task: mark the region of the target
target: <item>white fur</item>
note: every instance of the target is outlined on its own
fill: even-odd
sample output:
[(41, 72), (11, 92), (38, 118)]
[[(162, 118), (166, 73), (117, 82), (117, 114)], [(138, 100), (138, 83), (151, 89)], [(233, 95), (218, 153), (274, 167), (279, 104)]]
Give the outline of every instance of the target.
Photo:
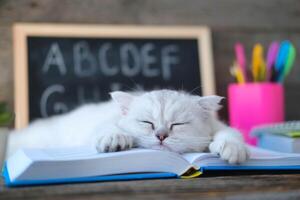
[[(91, 145), (96, 147), (99, 152), (119, 151), (133, 147), (137, 147), (168, 150), (180, 153), (189, 152), (202, 152), (208, 148), (212, 152), (219, 153), (222, 159), (229, 161), (231, 163), (240, 163), (245, 161), (248, 156), (248, 152), (241, 136), (236, 130), (226, 126), (215, 117), (214, 112), (220, 108), (219, 102), (223, 98), (216, 96), (200, 97), (181, 92), (169, 90), (159, 90), (155, 91), (136, 94), (121, 92), (115, 92), (111, 93), (113, 101), (95, 104), (85, 105), (69, 113), (63, 115), (37, 121), (32, 123), (29, 127), (11, 134), (9, 139), (8, 152), (9, 156), (19, 148), (24, 147), (35, 147), (39, 148), (50, 147), (66, 147), (86, 145)], [(155, 135), (160, 130), (164, 130), (168, 137), (161, 142)], [(150, 124), (142, 121), (152, 122), (154, 127)], [(171, 128), (171, 124), (178, 123)]]

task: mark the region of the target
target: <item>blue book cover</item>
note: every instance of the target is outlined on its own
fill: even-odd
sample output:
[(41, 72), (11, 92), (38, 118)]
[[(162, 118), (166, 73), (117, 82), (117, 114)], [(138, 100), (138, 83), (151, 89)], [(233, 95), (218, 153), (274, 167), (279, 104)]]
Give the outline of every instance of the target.
[(84, 177), (73, 178), (59, 179), (37, 180), (25, 180), (13, 181), (13, 182), (10, 180), (6, 164), (5, 164), (3, 168), (2, 175), (4, 178), (5, 185), (9, 187), (27, 186), (42, 185), (61, 184), (74, 183), (95, 182), (116, 181), (124, 181), (135, 180), (156, 179), (163, 179), (178, 178), (177, 174), (169, 173), (139, 173), (131, 174), (109, 175), (104, 176)]
[[(84, 177), (73, 178), (59, 179), (37, 180), (33, 180), (11, 181), (9, 176), (6, 164), (4, 166), (2, 174), (4, 178), (5, 184), (6, 186), (11, 187), (27, 186), (42, 185), (63, 184), (74, 183), (95, 182), (118, 181), (142, 180), (153, 179), (165, 179), (180, 178), (177, 174), (169, 173), (140, 173), (130, 174), (108, 175), (104, 176)], [(278, 171), (285, 172), (283, 171), (289, 172), (296, 171), (300, 172), (300, 168), (299, 164), (294, 166), (209, 166), (201, 167), (199, 170), (200, 173), (197, 173), (197, 176), (192, 177), (198, 177), (202, 174), (204, 174), (207, 172), (222, 172), (225, 176), (228, 171), (271, 171), (275, 172)], [(191, 176), (186, 176), (189, 177)]]
[(200, 169), (202, 173), (205, 173), (207, 171), (238, 171), (236, 170), (245, 171), (300, 171), (300, 165), (282, 166), (238, 166), (232, 165), (234, 166), (209, 166), (201, 167)]

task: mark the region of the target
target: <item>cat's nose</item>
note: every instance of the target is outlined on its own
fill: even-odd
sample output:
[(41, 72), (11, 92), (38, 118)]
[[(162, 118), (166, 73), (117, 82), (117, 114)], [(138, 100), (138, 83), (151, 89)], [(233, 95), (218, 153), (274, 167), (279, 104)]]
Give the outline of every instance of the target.
[(168, 130), (164, 129), (166, 128), (160, 128), (162, 129), (158, 129), (155, 134), (155, 135), (160, 141), (161, 142), (166, 139), (169, 135), (168, 134)]
[(156, 134), (156, 136), (161, 142), (167, 138), (169, 136), (167, 134), (161, 135)]

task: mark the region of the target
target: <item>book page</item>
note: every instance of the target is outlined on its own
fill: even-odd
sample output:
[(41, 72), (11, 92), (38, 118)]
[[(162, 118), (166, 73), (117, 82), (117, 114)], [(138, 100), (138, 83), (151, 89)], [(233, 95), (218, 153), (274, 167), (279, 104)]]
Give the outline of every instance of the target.
[[(250, 154), (250, 159), (247, 161), (262, 160), (275, 160), (295, 158), (300, 159), (300, 154), (292, 154), (277, 152), (264, 149), (255, 147), (253, 146), (247, 145), (248, 150), (249, 148)], [(218, 154), (208, 153), (186, 153), (182, 155), (189, 163), (196, 163), (199, 165), (200, 163), (205, 164), (211, 164), (213, 163), (215, 165), (220, 164), (227, 165), (227, 162), (221, 160), (219, 155)]]
[[(105, 153), (98, 153), (94, 148), (86, 147), (77, 147), (75, 148), (65, 148), (61, 149), (57, 148), (53, 149), (27, 149), (19, 150), (18, 153), (9, 158), (7, 162), (7, 168), (10, 175), (10, 179), (29, 180), (39, 180), (82, 177), (87, 177), (118, 174), (135, 173), (163, 172), (176, 174), (179, 176), (187, 172), (193, 166), (179, 154), (172, 152), (147, 149), (133, 149), (125, 151)], [(20, 161), (23, 163), (20, 166)]]
[(157, 150), (137, 149), (132, 149), (130, 150), (117, 152), (99, 153), (95, 148), (86, 146), (81, 146), (79, 147), (58, 148), (36, 149), (25, 149), (24, 151), (31, 159), (36, 160), (79, 160), (83, 159), (100, 158), (115, 156), (123, 155), (132, 154), (139, 152), (154, 152)]
[(286, 153), (277, 152), (260, 148), (255, 147), (248, 145), (248, 147), (250, 151), (250, 159), (272, 159), (289, 158), (299, 158), (300, 160), (300, 154), (296, 154)]
[(209, 158), (220, 157), (216, 154), (210, 153), (204, 152), (206, 153), (188, 153), (182, 154), (183, 158), (187, 160), (189, 163), (193, 163), (197, 160), (198, 161), (204, 160)]

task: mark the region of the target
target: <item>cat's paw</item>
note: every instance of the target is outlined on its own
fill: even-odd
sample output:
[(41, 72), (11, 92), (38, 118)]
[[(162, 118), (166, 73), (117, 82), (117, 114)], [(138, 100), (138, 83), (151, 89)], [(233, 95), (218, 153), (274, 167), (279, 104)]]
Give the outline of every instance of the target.
[(132, 137), (121, 134), (111, 134), (109, 135), (104, 135), (97, 139), (96, 144), (96, 148), (98, 152), (113, 152), (120, 151), (132, 148), (133, 143), (133, 139)]
[(220, 155), (221, 159), (228, 161), (231, 164), (243, 163), (244, 162), (249, 158), (249, 152), (245, 144), (239, 141), (213, 141), (209, 146), (209, 150), (213, 153), (217, 153)]

